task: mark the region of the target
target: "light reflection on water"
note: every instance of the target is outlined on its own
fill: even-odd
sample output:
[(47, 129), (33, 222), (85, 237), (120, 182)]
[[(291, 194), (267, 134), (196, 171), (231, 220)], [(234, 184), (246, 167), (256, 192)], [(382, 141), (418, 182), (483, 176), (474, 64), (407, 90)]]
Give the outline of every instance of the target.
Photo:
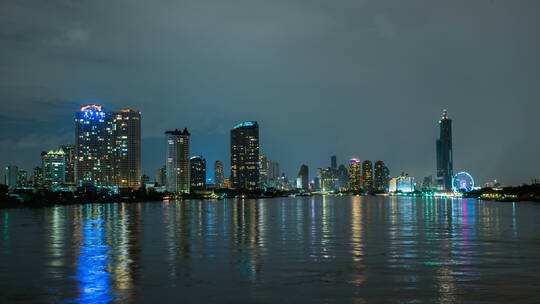
[(521, 296), (539, 296), (540, 288), (530, 283), (540, 279), (540, 223), (540, 206), (526, 203), (509, 204), (460, 199), (389, 197), (353, 197), (311, 197), (262, 200), (178, 201), (159, 203), (130, 203), (58, 206), (50, 208), (0, 210), (0, 302), (56, 302), (79, 303), (136, 302), (182, 300), (186, 302), (271, 302), (278, 299), (285, 302), (347, 302), (360, 303), (378, 301), (405, 303), (430, 302), (451, 303), (467, 301), (484, 302), (519, 300)]

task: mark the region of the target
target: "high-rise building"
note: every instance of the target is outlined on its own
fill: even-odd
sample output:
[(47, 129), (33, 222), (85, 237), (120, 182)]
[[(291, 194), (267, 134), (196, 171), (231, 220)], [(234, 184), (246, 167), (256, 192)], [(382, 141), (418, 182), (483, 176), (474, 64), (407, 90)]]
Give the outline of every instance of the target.
[(452, 138), (452, 120), (448, 117), (446, 109), (444, 111), (441, 120), (439, 120), (440, 130), (440, 138), (436, 141), (437, 161), (437, 184), (438, 190), (445, 191), (452, 191), (453, 165)]
[(259, 179), (259, 127), (257, 121), (250, 121), (237, 124), (231, 131), (231, 180), (233, 189), (246, 190), (256, 190), (260, 188)]
[(141, 144), (140, 137), (141, 133), (140, 124), (141, 115), (139, 111), (124, 109), (119, 112), (108, 112), (100, 105), (88, 105), (81, 108), (76, 114), (75, 177), (76, 184), (88, 183), (101, 186), (136, 187), (140, 185), (141, 165), (140, 148)]
[(190, 134), (186, 128), (182, 131), (175, 129), (177, 130), (165, 132), (167, 139), (167, 157), (166, 161), (167, 185), (167, 191), (173, 193), (189, 193), (190, 187), (190, 169), (189, 148)]
[(156, 177), (155, 181), (158, 185), (159, 186), (165, 186), (167, 185), (166, 180), (166, 166), (164, 166), (159, 169), (158, 169), (156, 173)]
[(192, 156), (190, 159), (190, 182), (192, 190), (200, 190), (205, 188), (206, 184), (206, 160), (201, 156)]
[(42, 160), (43, 176), (43, 180), (44, 184), (51, 186), (52, 185), (60, 185), (65, 183), (66, 171), (66, 160), (64, 151), (61, 149), (57, 150), (51, 150), (47, 152), (41, 152)]
[(27, 186), (28, 184), (28, 173), (27, 171), (23, 169), (19, 169), (18, 173), (17, 184), (19, 186)]
[(18, 179), (19, 169), (17, 166), (11, 165), (7, 165), (9, 166), (4, 167), (2, 179), (2, 184), (7, 185), (9, 189), (14, 189), (17, 187)]
[(260, 187), (267, 187), (269, 183), (269, 162), (265, 155), (259, 155), (259, 183)]
[(331, 169), (335, 171), (337, 170), (337, 158), (334, 154), (332, 157), (331, 155)]
[(218, 160), (215, 161), (214, 172), (214, 179), (215, 187), (218, 189), (224, 188), (224, 170), (222, 161)]
[(388, 191), (389, 173), (389, 171), (384, 162), (379, 160), (375, 163), (374, 176), (374, 190), (378, 192), (384, 192)]
[(268, 185), (271, 187), (276, 187), (280, 176), (281, 171), (280, 173), (279, 163), (277, 162), (269, 161), (268, 170)]
[(304, 190), (308, 190), (309, 188), (309, 169), (307, 165), (303, 164), (301, 166), (297, 176), (299, 180), (297, 187)]
[(342, 164), (340, 164), (337, 170), (338, 188), (342, 190), (346, 188), (347, 188), (349, 179), (348, 172), (347, 168)]
[(99, 186), (112, 186), (112, 157), (113, 151), (111, 137), (111, 121), (110, 114), (105, 112), (104, 108), (98, 105), (88, 105), (83, 107), (77, 112), (75, 121), (76, 125), (75, 166), (76, 184), (93, 184)]
[(65, 183), (68, 184), (75, 184), (75, 146), (73, 145), (61, 145), (60, 148), (65, 154)]
[(141, 182), (141, 112), (129, 109), (123, 109), (112, 114), (112, 130), (113, 142), (111, 145), (113, 148), (113, 185), (123, 187), (135, 187), (140, 186)]
[(370, 192), (373, 191), (373, 166), (371, 161), (367, 160), (365, 160), (362, 164), (362, 171), (363, 187), (364, 191)]
[(319, 188), (323, 191), (333, 191), (337, 190), (337, 179), (335, 175), (333, 170), (329, 167), (325, 168), (319, 168), (318, 171)]
[(349, 190), (354, 191), (360, 191), (361, 189), (361, 163), (359, 159), (354, 158), (349, 160)]
[(33, 171), (32, 180), (33, 187), (34, 186), (42, 186), (43, 184), (43, 168), (41, 167), (35, 167)]

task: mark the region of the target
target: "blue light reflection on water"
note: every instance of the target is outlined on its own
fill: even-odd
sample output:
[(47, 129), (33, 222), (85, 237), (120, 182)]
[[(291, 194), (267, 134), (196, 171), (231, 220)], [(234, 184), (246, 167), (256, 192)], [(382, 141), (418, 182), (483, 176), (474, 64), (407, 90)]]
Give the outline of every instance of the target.
[(114, 299), (111, 293), (110, 279), (111, 275), (107, 270), (110, 257), (109, 254), (110, 248), (106, 243), (106, 233), (105, 220), (100, 218), (94, 217), (87, 213), (86, 218), (81, 220), (81, 234), (82, 238), (79, 250), (75, 279), (78, 281), (78, 286), (80, 293), (79, 298), (66, 302), (87, 303), (108, 303)]

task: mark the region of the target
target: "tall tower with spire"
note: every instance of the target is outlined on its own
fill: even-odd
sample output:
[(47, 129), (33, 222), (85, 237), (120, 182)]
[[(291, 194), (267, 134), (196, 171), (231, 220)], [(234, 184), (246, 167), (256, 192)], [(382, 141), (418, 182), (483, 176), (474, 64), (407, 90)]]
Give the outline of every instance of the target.
[(436, 142), (437, 160), (437, 182), (438, 190), (445, 191), (452, 191), (453, 163), (452, 136), (452, 120), (448, 117), (447, 110), (443, 110), (443, 114), (439, 122), (440, 130), (440, 134), (439, 138)]

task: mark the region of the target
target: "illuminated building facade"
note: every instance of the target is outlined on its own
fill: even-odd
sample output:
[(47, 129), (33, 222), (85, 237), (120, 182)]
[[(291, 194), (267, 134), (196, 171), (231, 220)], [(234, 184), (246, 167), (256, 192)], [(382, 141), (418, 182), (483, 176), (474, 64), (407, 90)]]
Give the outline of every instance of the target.
[(97, 186), (112, 186), (112, 153), (113, 155), (112, 142), (110, 139), (111, 123), (110, 115), (100, 105), (88, 105), (81, 108), (76, 114), (75, 124), (76, 122), (75, 168), (76, 184), (93, 184)]
[(437, 163), (437, 189), (443, 191), (452, 191), (453, 165), (452, 138), (452, 120), (448, 117), (446, 109), (445, 111), (444, 109), (442, 117), (439, 121), (440, 131), (440, 138), (436, 141)]
[(88, 105), (81, 108), (76, 114), (75, 177), (75, 183), (79, 185), (87, 183), (102, 186), (135, 187), (140, 185), (141, 168), (140, 147), (141, 143), (140, 138), (140, 112), (128, 109), (124, 109), (119, 112), (108, 112), (100, 105)]
[(397, 190), (395, 191), (406, 193), (414, 192), (415, 190), (415, 181), (414, 177), (412, 177), (405, 173), (402, 173), (401, 175), (396, 178), (396, 186)]
[(318, 189), (324, 191), (333, 191), (337, 190), (337, 179), (335, 175), (334, 176), (334, 171), (329, 167), (325, 168), (318, 168)]
[(66, 171), (66, 159), (64, 151), (60, 149), (56, 151), (52, 150), (47, 152), (41, 152), (42, 160), (43, 176), (43, 180), (44, 184), (49, 185), (60, 185), (65, 183)]
[(373, 191), (373, 165), (371, 161), (367, 160), (365, 160), (362, 164), (363, 190), (369, 192)]
[(259, 127), (257, 121), (250, 121), (237, 124), (231, 131), (231, 176), (230, 176), (233, 189), (245, 190), (257, 190), (260, 188), (259, 169)]
[(224, 169), (222, 161), (218, 160), (215, 161), (214, 170), (214, 179), (215, 187), (218, 189), (224, 188)]
[(123, 187), (138, 187), (141, 183), (141, 112), (129, 109), (124, 109), (112, 114), (112, 142), (111, 146), (113, 150), (113, 185)]
[(297, 178), (299, 182), (297, 184), (297, 188), (299, 188), (303, 190), (308, 190), (309, 188), (309, 169), (307, 165), (303, 164), (304, 165), (301, 165)]
[(167, 139), (167, 157), (166, 161), (167, 183), (167, 191), (173, 193), (189, 193), (190, 187), (190, 169), (189, 148), (190, 134), (186, 128), (182, 131), (175, 129), (177, 130), (165, 132)]
[(201, 156), (194, 156), (190, 158), (190, 186), (192, 190), (200, 190), (205, 188), (206, 184), (206, 160)]
[(374, 170), (374, 190), (378, 192), (385, 192), (388, 190), (389, 176), (389, 170), (387, 167), (384, 163), (384, 162), (379, 160), (375, 163)]
[(354, 191), (360, 191), (361, 189), (361, 163), (359, 159), (354, 158), (349, 160), (349, 190)]

